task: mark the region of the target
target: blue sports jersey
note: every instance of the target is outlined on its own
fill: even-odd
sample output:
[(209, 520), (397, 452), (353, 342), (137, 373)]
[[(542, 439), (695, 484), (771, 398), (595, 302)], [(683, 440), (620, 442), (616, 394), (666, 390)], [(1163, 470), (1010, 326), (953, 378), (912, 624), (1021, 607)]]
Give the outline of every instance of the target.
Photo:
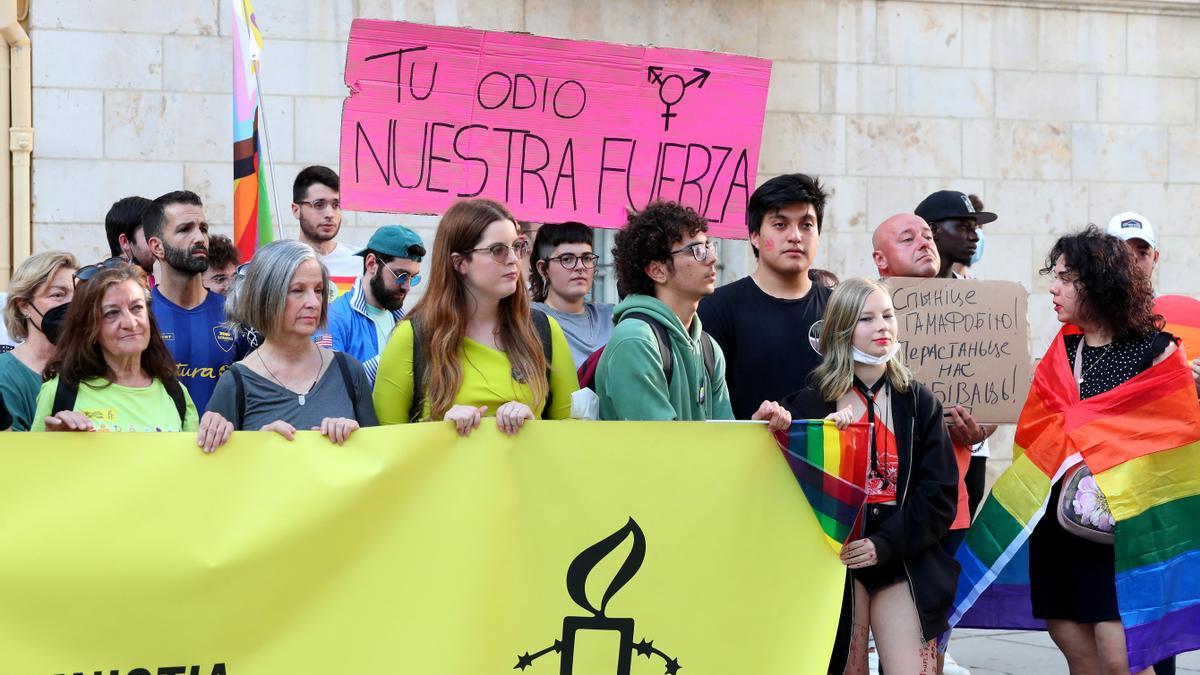
[(198, 306), (190, 310), (180, 307), (164, 297), (156, 286), (152, 291), (152, 310), (164, 341), (176, 361), (179, 378), (188, 391), (198, 411), (202, 415), (221, 374), (240, 358), (238, 343), (224, 316), (224, 296), (209, 291), (205, 300)]

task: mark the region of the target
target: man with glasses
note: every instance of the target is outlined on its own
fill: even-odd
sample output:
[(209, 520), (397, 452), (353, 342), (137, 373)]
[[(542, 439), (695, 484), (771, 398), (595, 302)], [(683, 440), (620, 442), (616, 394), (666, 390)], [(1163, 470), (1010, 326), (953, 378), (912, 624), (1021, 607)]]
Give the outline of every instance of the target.
[[(703, 330), (696, 308), (701, 299), (715, 291), (717, 254), (707, 235), (708, 222), (693, 210), (673, 202), (655, 202), (641, 212), (630, 215), (627, 225), (616, 236), (613, 254), (619, 292), (623, 299), (615, 310), (617, 324), (601, 356), (595, 374), (596, 392), (600, 400), (600, 418), (604, 420), (725, 420), (734, 419), (725, 380), (725, 361), (720, 347)], [(790, 415), (774, 401), (763, 401), (751, 419), (768, 421), (771, 429), (784, 429), (791, 423)]]
[(591, 290), (599, 257), (593, 252), (594, 230), (579, 221), (542, 225), (537, 232), (533, 247), (530, 287), (534, 307), (554, 317), (564, 331), (577, 369), (594, 352), (606, 344), (613, 329), (613, 304), (586, 301)]
[(420, 282), (420, 262), (426, 254), (421, 238), (411, 229), (398, 225), (389, 225), (379, 228), (373, 235), (365, 248), (355, 255), (362, 257), (363, 276), (355, 281), (351, 290), (337, 298), (330, 307), (328, 319), (328, 338), (332, 349), (347, 353), (362, 363), (373, 385), (378, 366), (378, 356), (397, 322), (404, 318), (403, 305), (409, 291)]
[(292, 212), (299, 222), (300, 228), (299, 241), (312, 247), (321, 258), (339, 295), (349, 291), (361, 273), (361, 261), (355, 257), (356, 248), (336, 240), (342, 223), (342, 214), (340, 200), (340, 178), (335, 172), (325, 166), (309, 166), (299, 173), (294, 181)]
[[(245, 353), (244, 344), (238, 341), (226, 322), (223, 295), (207, 291), (203, 284), (203, 274), (208, 268), (209, 225), (206, 221), (201, 200), (195, 193), (184, 190), (165, 194), (154, 200), (144, 212), (142, 225), (147, 242), (158, 263), (159, 276), (151, 294), (151, 307), (160, 333), (177, 364), (179, 379), (187, 389), (197, 409), (202, 414), (221, 374)], [(77, 275), (83, 279), (86, 268)]]

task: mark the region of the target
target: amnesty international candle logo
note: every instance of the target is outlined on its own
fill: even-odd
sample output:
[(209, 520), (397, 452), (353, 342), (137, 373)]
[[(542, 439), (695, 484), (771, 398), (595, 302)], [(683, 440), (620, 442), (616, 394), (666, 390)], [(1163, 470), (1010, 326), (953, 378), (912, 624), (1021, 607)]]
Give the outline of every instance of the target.
[[(577, 639), (582, 632), (607, 632), (619, 638), (615, 675), (629, 675), (633, 653), (650, 658), (656, 656), (665, 661), (665, 675), (673, 675), (682, 669), (679, 661), (654, 647), (653, 642), (644, 639), (634, 644), (634, 618), (607, 617), (607, 604), (632, 578), (640, 568), (645, 558), (646, 546), (645, 536), (636, 522), (631, 517), (626, 525), (583, 551), (569, 565), (567, 573), (567, 588), (570, 598), (591, 615), (564, 617), (562, 636), (551, 645), (531, 655), (528, 651), (519, 656), (515, 669), (524, 670), (532, 666), (536, 660), (552, 652), (560, 654), (559, 675), (573, 675)], [(603, 595), (598, 610), (586, 596), (585, 585), (589, 575), (596, 566), (628, 538), (632, 538), (632, 548)]]

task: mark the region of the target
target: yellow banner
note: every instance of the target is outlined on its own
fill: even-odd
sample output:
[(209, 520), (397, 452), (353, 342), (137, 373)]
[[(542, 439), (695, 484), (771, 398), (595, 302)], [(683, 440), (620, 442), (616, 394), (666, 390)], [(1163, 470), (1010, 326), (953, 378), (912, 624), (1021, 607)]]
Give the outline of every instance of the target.
[(398, 673), (464, 675), (579, 675), (824, 673), (836, 628), (844, 572), (774, 441), (762, 426), (733, 423), (630, 423), (532, 422), (514, 438), (504, 437), (490, 419), (467, 440), (442, 423), (360, 430), (344, 448), (308, 432), (291, 442), (269, 433), (239, 433), (213, 456), (204, 456), (188, 434), (1, 434), (0, 468), (0, 673), (7, 675), (77, 673), (113, 675), (261, 675)]

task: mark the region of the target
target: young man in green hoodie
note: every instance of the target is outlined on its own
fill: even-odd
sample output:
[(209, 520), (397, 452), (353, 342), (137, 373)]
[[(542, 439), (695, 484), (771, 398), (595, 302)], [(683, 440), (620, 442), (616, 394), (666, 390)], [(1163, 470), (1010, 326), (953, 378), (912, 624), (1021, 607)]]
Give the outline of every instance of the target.
[[(707, 235), (707, 221), (691, 209), (672, 202), (655, 202), (639, 213), (631, 214), (625, 228), (617, 234), (613, 253), (619, 293), (623, 299), (613, 312), (617, 324), (596, 368), (596, 387), (600, 402), (600, 418), (606, 420), (734, 420), (725, 378), (725, 360), (719, 346), (704, 334), (696, 312), (700, 299), (715, 292), (717, 254)], [(790, 414), (774, 401), (764, 401), (751, 419), (767, 421), (772, 431), (790, 426)], [(669, 378), (656, 329), (650, 322), (657, 323), (665, 335), (670, 355)]]

